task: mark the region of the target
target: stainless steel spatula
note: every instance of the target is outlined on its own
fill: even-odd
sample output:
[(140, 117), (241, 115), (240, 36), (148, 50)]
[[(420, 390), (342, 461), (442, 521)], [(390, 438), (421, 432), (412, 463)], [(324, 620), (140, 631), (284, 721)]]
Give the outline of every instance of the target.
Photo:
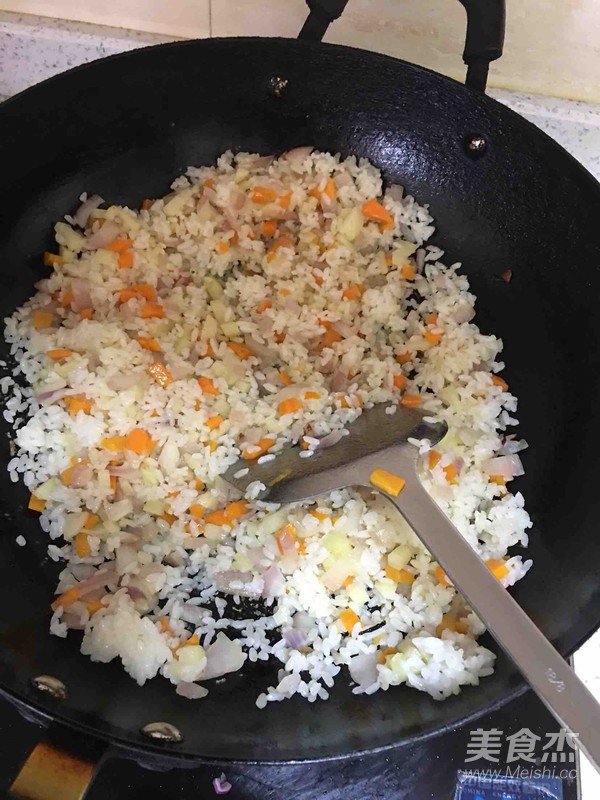
[[(566, 662), (487, 568), (479, 557), (424, 489), (417, 475), (418, 450), (408, 439), (428, 439), (433, 447), (446, 435), (446, 425), (427, 423), (421, 411), (399, 407), (394, 414), (386, 414), (385, 406), (380, 405), (365, 411), (349, 429), (349, 434), (332, 447), (316, 451), (311, 457), (303, 457), (300, 447), (287, 447), (274, 460), (261, 464), (245, 461), (237, 462), (223, 477), (242, 492), (254, 481), (261, 481), (265, 488), (258, 497), (270, 502), (287, 503), (313, 498), (348, 486), (365, 486), (377, 491), (372, 482), (373, 470), (382, 469), (405, 480), (405, 486), (397, 496), (383, 492), (405, 518), (447, 574), (552, 713), (578, 740), (579, 746), (600, 770), (600, 706)], [(242, 479), (233, 477), (243, 467), (250, 467)]]

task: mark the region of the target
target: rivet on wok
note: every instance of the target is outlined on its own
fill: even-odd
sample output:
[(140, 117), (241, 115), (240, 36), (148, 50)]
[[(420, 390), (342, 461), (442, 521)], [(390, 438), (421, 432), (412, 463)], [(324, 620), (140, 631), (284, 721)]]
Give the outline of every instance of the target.
[(53, 699), (63, 701), (67, 698), (67, 689), (64, 683), (55, 677), (48, 675), (39, 675), (41, 676), (34, 677), (31, 682), (34, 688), (41, 693), (51, 696)]
[(179, 730), (174, 726), (165, 722), (155, 722), (145, 725), (141, 730), (142, 733), (149, 738), (160, 741), (177, 743), (183, 741), (183, 737)]
[(289, 82), (288, 79), (284, 78), (280, 76), (273, 76), (270, 80), (269, 85), (270, 91), (273, 95), (280, 98), (287, 87)]
[(475, 158), (483, 155), (487, 148), (487, 141), (483, 136), (479, 135), (468, 136), (465, 142), (465, 148), (468, 155)]

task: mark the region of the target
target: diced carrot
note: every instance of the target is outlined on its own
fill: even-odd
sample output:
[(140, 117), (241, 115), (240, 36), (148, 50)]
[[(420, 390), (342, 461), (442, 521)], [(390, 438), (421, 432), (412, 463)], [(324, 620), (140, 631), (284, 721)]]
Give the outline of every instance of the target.
[(74, 547), (75, 553), (78, 558), (88, 558), (91, 554), (91, 548), (89, 542), (88, 536), (85, 532), (80, 532), (75, 536), (74, 541)]
[(222, 416), (218, 415), (210, 416), (206, 421), (206, 425), (211, 431), (217, 429), (222, 424), (223, 420)]
[(118, 253), (124, 253), (132, 247), (133, 243), (131, 239), (127, 238), (117, 238), (105, 245), (103, 249), (104, 249)]
[(354, 578), (354, 576), (350, 575), (348, 575), (344, 580), (342, 583), (342, 588), (346, 588), (353, 582)]
[(431, 449), (428, 454), (428, 467), (431, 471), (437, 466), (443, 455), (438, 451)]
[(333, 201), (336, 197), (337, 192), (336, 191), (336, 186), (334, 180), (331, 178), (329, 178), (326, 183), (323, 193), (328, 196)]
[(491, 475), (487, 478), (490, 483), (493, 483), (503, 487), (506, 486), (506, 478), (502, 475)]
[(283, 555), (285, 551), (283, 545), (283, 540), (289, 537), (294, 545), (297, 538), (296, 534), (296, 530), (294, 524), (288, 523), (277, 532), (275, 536), (278, 549), (281, 555)]
[(277, 343), (282, 343), (285, 339), (287, 334), (283, 331), (279, 332), (275, 332), (275, 339)]
[(215, 183), (214, 179), (210, 178), (208, 178), (202, 184), (204, 188), (214, 189), (215, 187)]
[(284, 385), (289, 386), (293, 381), (290, 375), (284, 370), (280, 370), (279, 372), (279, 376)]
[(227, 343), (227, 345), (235, 354), (240, 360), (246, 360), (252, 356), (253, 354), (250, 348), (246, 344), (232, 341)]
[(131, 288), (125, 288), (118, 291), (118, 299), (120, 304), (126, 303), (130, 300), (135, 299), (137, 296), (135, 291)]
[(245, 500), (238, 500), (230, 503), (226, 506), (225, 511), (226, 516), (229, 521), (236, 521), (249, 512), (250, 508), (249, 503)]
[(149, 301), (154, 301), (156, 298), (156, 288), (150, 284), (135, 284), (130, 287), (137, 293), (142, 296)]
[(393, 375), (393, 384), (395, 388), (401, 391), (405, 390), (407, 383), (407, 377), (401, 374)]
[(134, 452), (139, 455), (150, 455), (155, 446), (155, 442), (147, 432), (140, 428), (133, 428), (126, 437), (125, 444), (125, 448)]
[(105, 606), (100, 599), (91, 599), (83, 601), (85, 605), (89, 615), (91, 617), (99, 611), (106, 607)]
[(262, 313), (267, 309), (272, 307), (272, 302), (270, 299), (266, 298), (260, 302), (256, 308), (257, 313)]
[(44, 509), (46, 505), (46, 501), (37, 497), (33, 494), (31, 494), (30, 499), (28, 505), (28, 509), (34, 511), (41, 513)]
[(268, 187), (262, 187), (258, 186), (253, 188), (251, 199), (253, 203), (262, 205), (270, 203), (277, 199), (277, 193), (272, 189)]
[(509, 387), (504, 379), (497, 375), (492, 375), (491, 378), (493, 384), (500, 387), (503, 392), (507, 392)]
[(357, 614), (353, 610), (348, 608), (341, 612), (339, 619), (342, 625), (347, 633), (351, 633), (355, 626), (360, 620)]
[(408, 408), (416, 408), (420, 406), (421, 402), (421, 397), (418, 395), (404, 395), (400, 401), (402, 405)]
[(293, 397), (285, 400), (279, 403), (278, 408), (278, 412), (281, 416), (298, 411), (303, 408), (303, 403), (297, 398)]
[(140, 207), (144, 210), (148, 210), (152, 206), (154, 201), (151, 199), (146, 198), (148, 199), (144, 199)]
[(218, 253), (222, 255), (226, 254), (229, 251), (230, 247), (227, 241), (223, 240), (219, 240), (217, 243), (216, 248)]
[(449, 630), (453, 632), (464, 634), (468, 633), (469, 628), (466, 619), (458, 619), (454, 613), (450, 612), (443, 615), (441, 623), (436, 627), (436, 635), (439, 639), (445, 630)]
[(280, 196), (277, 201), (279, 206), (285, 210), (289, 208), (292, 196), (291, 191)]
[(362, 214), (369, 220), (375, 221), (381, 225), (382, 229), (387, 229), (392, 228), (394, 223), (391, 215), (383, 205), (373, 198), (362, 205)]
[(398, 652), (397, 648), (388, 647), (382, 650), (379, 654), (377, 659), (379, 664), (385, 664), (387, 659), (389, 656), (397, 654)]
[(75, 351), (67, 349), (61, 348), (57, 348), (48, 351), (47, 356), (53, 361), (57, 362), (68, 358), (75, 354)]
[(118, 485), (118, 477), (113, 475), (111, 475), (109, 481), (110, 485), (110, 489), (113, 495), (115, 493)]
[(395, 360), (401, 365), (403, 365), (411, 361), (413, 356), (410, 353), (406, 352), (404, 353), (398, 354), (395, 356)]
[(183, 643), (182, 647), (190, 646), (198, 646), (199, 644), (199, 638), (197, 634), (193, 634)]
[(415, 580), (415, 575), (407, 570), (405, 569), (399, 569), (401, 570), (396, 570), (397, 574), (396, 579), (398, 583), (403, 583), (412, 584)]
[(150, 302), (146, 302), (141, 309), (140, 316), (145, 319), (150, 318), (163, 318), (165, 315), (165, 311), (163, 306), (157, 303)]
[(157, 384), (163, 388), (165, 388), (173, 382), (173, 377), (165, 365), (159, 362), (156, 362), (148, 367), (148, 372), (151, 377)]
[(445, 474), (447, 482), (451, 484), (456, 484), (457, 470), (454, 464), (449, 464), (442, 468)]
[(343, 337), (336, 331), (332, 328), (328, 328), (326, 332), (323, 337), (324, 347), (332, 347), (336, 343), (341, 341)]
[(54, 599), (51, 605), (52, 610), (55, 611), (59, 607), (67, 608), (68, 607), (79, 600), (80, 590), (78, 585), (75, 585), (64, 592)]
[(303, 539), (298, 539), (295, 544), (296, 544), (296, 548), (297, 552), (301, 555), (305, 555), (306, 553), (306, 546)]
[(278, 294), (281, 296), (290, 296), (291, 292), (288, 288), (281, 288), (280, 290), (279, 288)]
[(278, 228), (278, 224), (276, 220), (264, 220), (261, 226), (261, 232), (263, 236), (271, 238), (275, 236)]
[(95, 514), (88, 513), (85, 521), (83, 527), (86, 529), (91, 529), (95, 527), (100, 521), (100, 517)]
[(324, 280), (321, 274), (317, 272), (314, 272), (313, 275), (315, 282), (318, 286), (322, 286)]
[(500, 559), (488, 559), (485, 563), (488, 568), (497, 579), (500, 580), (508, 575), (510, 571), (506, 564), (504, 560)]
[(131, 269), (134, 264), (134, 256), (133, 251), (129, 250), (119, 254), (118, 263), (118, 267), (121, 269)]
[(195, 503), (190, 506), (188, 510), (192, 517), (197, 520), (205, 516), (206, 510), (201, 504)]
[(69, 414), (76, 416), (81, 411), (85, 414), (90, 414), (93, 407), (93, 401), (87, 398), (83, 395), (74, 395), (69, 397), (65, 398)]
[(173, 525), (178, 518), (177, 516), (167, 512), (162, 513), (159, 518), (165, 521), (168, 525)]
[(320, 399), (320, 394), (314, 391), (310, 390), (306, 392), (305, 391), (304, 398), (305, 400), (318, 399)]
[(138, 296), (142, 296), (148, 301), (154, 301), (156, 298), (156, 291), (155, 287), (149, 284), (134, 284), (119, 291), (118, 293), (120, 302), (123, 303)]
[(106, 438), (100, 441), (100, 446), (112, 452), (119, 452), (126, 448), (127, 441), (127, 437), (123, 436), (113, 436), (115, 437)]
[(215, 396), (219, 395), (219, 391), (211, 378), (203, 376), (198, 377), (198, 382), (203, 393), (208, 394)]
[(245, 448), (242, 452), (243, 457), (247, 460), (254, 460), (267, 452), (275, 443), (275, 439), (271, 438), (261, 438), (252, 448), (251, 450)]
[(68, 289), (61, 294), (59, 301), (59, 305), (64, 308), (68, 308), (74, 299), (74, 294), (72, 290)]
[(310, 511), (310, 514), (317, 519), (317, 520), (322, 521), (329, 518), (329, 515), (325, 513), (319, 511), (315, 509), (314, 509)]
[(416, 273), (415, 264), (407, 263), (401, 266), (401, 275), (404, 280), (411, 281), (415, 279)]
[(172, 632), (169, 622), (168, 618), (164, 616), (162, 617), (161, 617), (159, 621), (163, 632), (171, 634)]
[(214, 359), (215, 354), (211, 344), (210, 339), (205, 342), (200, 344), (204, 346), (201, 353), (202, 357), (209, 357)]
[(53, 317), (52, 313), (48, 312), (40, 311), (36, 311), (33, 316), (32, 321), (33, 327), (37, 330), (41, 330), (50, 327), (53, 321)]
[(275, 256), (277, 251), (281, 248), (294, 248), (294, 241), (288, 236), (283, 235), (273, 242), (268, 250), (267, 255), (267, 259), (270, 263)]
[(438, 314), (436, 313), (429, 313), (425, 319), (426, 324), (429, 325), (434, 325), (437, 323), (438, 319)]
[(320, 200), (321, 196), (321, 192), (316, 186), (307, 191), (308, 196), (315, 198), (315, 199)]
[(210, 512), (206, 517), (206, 523), (222, 526), (226, 526), (231, 527), (230, 522), (228, 518), (224, 509), (221, 509)]
[(357, 284), (351, 284), (348, 288), (344, 290), (342, 294), (343, 298), (350, 300), (355, 300), (360, 299), (364, 293), (365, 289), (364, 284), (361, 283)]
[(93, 317), (93, 309), (91, 308), (87, 308), (80, 311), (79, 315), (82, 320), (91, 320)]
[(404, 479), (385, 470), (378, 468), (373, 471), (370, 476), (370, 482), (375, 486), (388, 494), (394, 496), (398, 496), (404, 487), (406, 482)]
[(57, 254), (51, 253), (46, 251), (43, 255), (43, 262), (44, 266), (51, 266), (60, 265), (64, 263), (64, 258)]
[(194, 487), (198, 492), (203, 491), (206, 487), (205, 483), (201, 480), (196, 478), (194, 481)]
[(434, 571), (434, 576), (439, 583), (445, 586), (449, 586), (451, 585), (450, 581), (447, 576), (442, 567), (438, 564)]
[(398, 569), (393, 567), (389, 562), (386, 566), (385, 571), (386, 576), (397, 583), (408, 583), (410, 584), (414, 582), (416, 576), (408, 570), (402, 568)]
[(425, 337), (428, 343), (432, 345), (436, 345), (439, 344), (442, 338), (442, 334), (440, 333), (434, 332), (428, 329), (427, 329), (425, 333)]
[(154, 338), (138, 337), (137, 340), (138, 344), (144, 349), (154, 352), (161, 352), (161, 346), (158, 340)]

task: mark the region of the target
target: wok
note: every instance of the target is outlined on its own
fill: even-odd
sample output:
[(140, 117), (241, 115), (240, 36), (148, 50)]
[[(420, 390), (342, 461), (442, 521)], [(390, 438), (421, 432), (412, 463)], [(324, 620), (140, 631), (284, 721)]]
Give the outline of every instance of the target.
[[(368, 52), (306, 40), (240, 39), (193, 41), (159, 46), (94, 62), (40, 84), (5, 103), (0, 110), (0, 171), (3, 187), (0, 203), (0, 311), (4, 317), (31, 294), (34, 282), (46, 274), (40, 255), (51, 243), (53, 222), (72, 210), (81, 191), (96, 192), (113, 202), (138, 207), (144, 198), (160, 196), (189, 164), (210, 164), (226, 149), (275, 154), (301, 144), (368, 158), (382, 170), (387, 181), (401, 183), (421, 202), (430, 204), (447, 262), (461, 261), (478, 298), (476, 323), (504, 339), (507, 381), (520, 400), (520, 433), (531, 443), (524, 460), (527, 472), (518, 484), (534, 522), (529, 553), (534, 559), (534, 569), (515, 589), (515, 598), (564, 655), (573, 652), (600, 624), (600, 545), (596, 533), (600, 507), (596, 468), (600, 446), (597, 398), (600, 392), (600, 329), (597, 323), (597, 299), (600, 293), (600, 186), (573, 158), (536, 128), (483, 93), (489, 60), (500, 55), (503, 29), (502, 3), (465, 3), (470, 16), (466, 55), (471, 88), (408, 63)], [(139, 688), (117, 664), (97, 665), (80, 655), (77, 633), (64, 640), (48, 635), (49, 608), (58, 569), (46, 556), (47, 538), (26, 508), (27, 490), (10, 482), (4, 467), (11, 455), (4, 436), (1, 443), (0, 512), (5, 522), (0, 544), (0, 572), (4, 600), (0, 612), (0, 688), (71, 737), (71, 746), (86, 734), (142, 752), (190, 760), (284, 761), (329, 758), (393, 746), (450, 729), (507, 701), (526, 688), (509, 659), (499, 653), (495, 675), (442, 703), (404, 687), (369, 697), (352, 695), (348, 682), (340, 679), (328, 702), (317, 707), (296, 699), (258, 711), (253, 700), (273, 680), (277, 665), (251, 665), (214, 688), (202, 703), (186, 701), (162, 678)], [(313, 10), (303, 36), (321, 36), (335, 4), (310, 2)], [(149, 738), (140, 729), (155, 721), (167, 721), (181, 732), (181, 741)], [(57, 676), (66, 688), (66, 697), (36, 689), (32, 679), (41, 675)], [(498, 278), (508, 268), (514, 273), (510, 284)], [(23, 549), (14, 544), (21, 532), (29, 542)]]

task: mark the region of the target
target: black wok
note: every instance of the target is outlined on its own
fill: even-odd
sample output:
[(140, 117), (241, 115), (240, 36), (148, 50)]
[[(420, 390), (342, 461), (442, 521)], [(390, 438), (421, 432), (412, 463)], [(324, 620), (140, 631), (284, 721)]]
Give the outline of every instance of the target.
[[(420, 202), (429, 203), (438, 225), (435, 240), (447, 251), (447, 264), (460, 260), (478, 298), (478, 325), (504, 338), (507, 381), (520, 399), (520, 432), (532, 445), (525, 456), (527, 475), (518, 482), (535, 524), (528, 553), (536, 560), (530, 575), (516, 588), (514, 596), (564, 655), (575, 650), (600, 623), (600, 543), (597, 534), (600, 500), (598, 488), (600, 351), (597, 299), (600, 293), (600, 186), (574, 159), (536, 128), (485, 95), (426, 70), (384, 56), (343, 47), (275, 39), (230, 39), (186, 42), (146, 49), (96, 62), (52, 79), (8, 101), (0, 110), (0, 310), (5, 317), (31, 294), (33, 283), (45, 274), (40, 255), (51, 243), (53, 222), (72, 209), (81, 191), (97, 192), (112, 202), (138, 206), (144, 198), (159, 196), (189, 164), (211, 164), (226, 148), (274, 154), (300, 144), (369, 158), (389, 181), (402, 183)], [(49, 608), (58, 569), (46, 558), (46, 537), (26, 509), (27, 490), (10, 482), (4, 467), (10, 456), (4, 440), (0, 470), (0, 507), (5, 529), (0, 541), (0, 572), (4, 600), (0, 614), (0, 687), (58, 724), (134, 748), (191, 759), (276, 761), (326, 758), (398, 744), (448, 729), (504, 702), (525, 689), (510, 660), (499, 654), (495, 675), (443, 703), (404, 687), (367, 697), (352, 696), (347, 680), (340, 680), (328, 703), (316, 706), (297, 699), (258, 711), (253, 700), (273, 679), (277, 665), (251, 665), (218, 686), (199, 704), (181, 698), (160, 678), (140, 688), (116, 664), (96, 665), (80, 654), (77, 633), (64, 640), (48, 635)], [(139, 729), (159, 719), (176, 725), (184, 739), (171, 745), (146, 738)], [(59, 677), (67, 687), (68, 697), (61, 701), (35, 691), (30, 681), (41, 673)], [(29, 540), (25, 549), (14, 545), (19, 532)], [(510, 284), (498, 278), (508, 268), (514, 272)], [(472, 74), (486, 73), (480, 62)]]

